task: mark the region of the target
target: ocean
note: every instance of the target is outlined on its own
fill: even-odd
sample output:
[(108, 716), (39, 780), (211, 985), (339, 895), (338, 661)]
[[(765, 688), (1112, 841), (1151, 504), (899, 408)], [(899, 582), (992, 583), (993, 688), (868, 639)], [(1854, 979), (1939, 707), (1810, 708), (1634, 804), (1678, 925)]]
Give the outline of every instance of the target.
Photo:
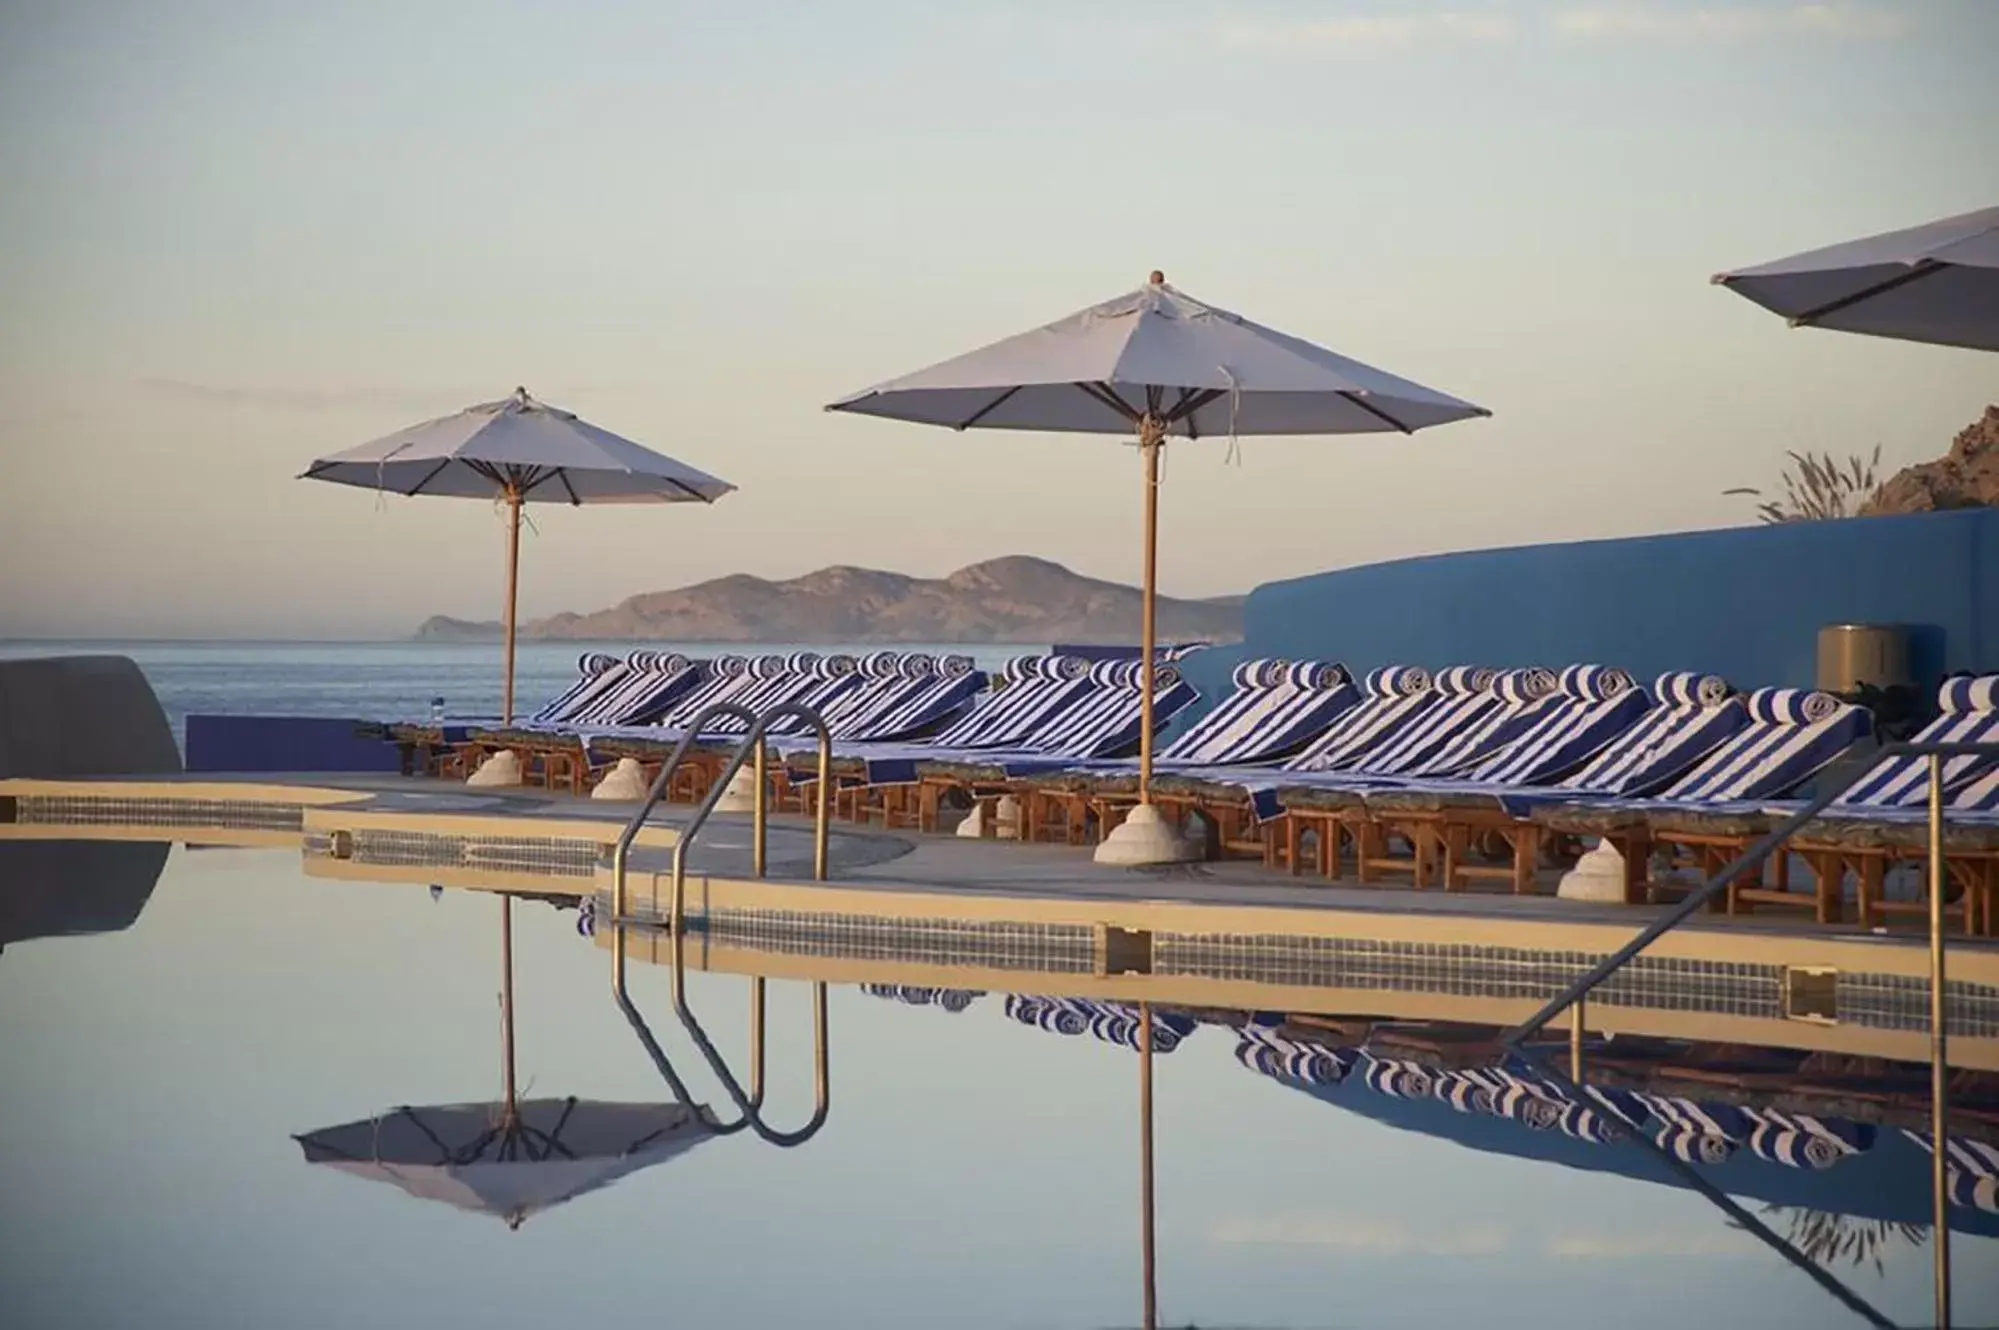
[[(130, 656), (145, 673), (159, 697), (178, 738), (183, 739), (187, 714), (330, 716), (390, 720), (429, 717), (432, 698), (442, 696), (448, 716), (489, 717), (498, 715), (502, 692), (501, 649), (493, 643), (381, 642), (118, 641), (0, 641), (0, 659), (53, 655), (106, 654)], [(578, 656), (592, 649), (622, 655), (635, 644), (537, 641), (520, 644), (516, 659), (516, 712), (530, 713), (574, 680)], [(881, 644), (773, 644), (765, 645), (645, 643), (648, 648), (705, 656), (729, 652), (866, 652)], [(895, 644), (894, 650), (968, 653), (984, 668), (994, 668), (1011, 656), (1045, 650), (1031, 645)]]

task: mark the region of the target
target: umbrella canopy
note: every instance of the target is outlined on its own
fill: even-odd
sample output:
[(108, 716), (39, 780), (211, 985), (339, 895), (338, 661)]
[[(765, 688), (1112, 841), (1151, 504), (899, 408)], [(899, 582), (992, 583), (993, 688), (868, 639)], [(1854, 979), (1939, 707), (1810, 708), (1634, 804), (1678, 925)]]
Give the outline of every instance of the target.
[(512, 396), (417, 425), (312, 463), (301, 477), (406, 494), (491, 499), (517, 495), (522, 502), (553, 502), (566, 504), (712, 502), (736, 488), (729, 483), (587, 422), (570, 412), (539, 402), (521, 387)]
[(1157, 270), (1142, 288), (1041, 327), (836, 401), (826, 409), (950, 427), (1135, 434), (1143, 455), (1145, 499), (1139, 807), (1099, 850), (1100, 860), (1125, 863), (1159, 862), (1186, 854), (1178, 836), (1169, 836), (1149, 803), (1153, 746), (1153, 690), (1158, 454), (1166, 439), (1238, 435), (1309, 435), (1400, 432), (1486, 415), (1479, 406), (1381, 371), (1193, 298), (1169, 285)]
[(521, 387), (512, 396), (419, 424), (353, 449), (314, 461), (301, 476), (410, 496), (427, 495), (503, 501), (509, 509), (508, 566), (504, 624), (505, 656), (504, 720), (511, 721), (520, 516), (522, 505), (536, 501), (568, 504), (713, 502), (736, 488), (729, 483), (589, 423), (570, 412), (539, 402)]
[(1810, 326), (1868, 335), (1983, 350), (1999, 350), (1999, 207), (1991, 207), (1913, 227), (1839, 244), (1765, 264), (1716, 275), (1712, 280), (1787, 318), (1793, 326)]
[(515, 1228), (528, 1217), (679, 1154), (713, 1135), (714, 1118), (705, 1106), (596, 1102), (570, 1098), (519, 1101), (511, 1114), (503, 1103), (398, 1108), (394, 1112), (296, 1136), (307, 1162), (395, 1185), (412, 1195), (499, 1217)]
[(1046, 325), (834, 402), (827, 409), (965, 429), (972, 428), (1130, 434), (1147, 414), (1158, 422), (1162, 436), (1299, 435), (1400, 432), (1491, 414), (1482, 408), (1250, 321), (1237, 313), (1196, 301), (1155, 274), (1146, 286)]

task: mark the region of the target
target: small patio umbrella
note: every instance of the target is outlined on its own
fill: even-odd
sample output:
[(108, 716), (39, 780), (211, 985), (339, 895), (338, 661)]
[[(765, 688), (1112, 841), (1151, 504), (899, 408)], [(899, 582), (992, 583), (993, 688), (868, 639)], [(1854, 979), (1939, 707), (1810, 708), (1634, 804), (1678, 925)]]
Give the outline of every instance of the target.
[(1715, 275), (1712, 280), (1787, 318), (1793, 327), (1819, 327), (1853, 333), (1982, 350), (1999, 350), (1999, 205), (1913, 227), (1835, 245), (1757, 266)]
[(711, 1137), (714, 1120), (705, 1106), (587, 1101), (571, 1098), (399, 1108), (383, 1115), (297, 1135), (306, 1160), (365, 1178), (390, 1182), (412, 1195), (503, 1218), (514, 1229), (530, 1216), (670, 1158)]
[(576, 415), (538, 401), (519, 387), (512, 396), (414, 426), (353, 449), (313, 462), (301, 476), (412, 496), (425, 495), (485, 499), (507, 505), (508, 526), (503, 723), (512, 719), (519, 535), (522, 506), (532, 501), (568, 504), (714, 502), (735, 486), (579, 419)]
[(1272, 330), (1172, 288), (1156, 270), (1142, 288), (1047, 325), (834, 402), (827, 409), (964, 429), (979, 428), (1136, 435), (1144, 467), (1144, 538), (1142, 618), (1142, 714), (1138, 808), (1098, 847), (1098, 861), (1127, 864), (1172, 862), (1188, 852), (1149, 802), (1153, 747), (1153, 668), (1155, 661), (1156, 506), (1160, 450), (1170, 436), (1309, 435), (1413, 431), (1489, 413), (1484, 409)]

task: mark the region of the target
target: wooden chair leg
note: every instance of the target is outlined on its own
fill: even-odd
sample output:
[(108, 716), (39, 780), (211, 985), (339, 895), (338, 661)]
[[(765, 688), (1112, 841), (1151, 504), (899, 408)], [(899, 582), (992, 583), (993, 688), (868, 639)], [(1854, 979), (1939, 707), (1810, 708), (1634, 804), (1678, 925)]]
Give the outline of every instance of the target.
[(1535, 876), (1538, 865), (1541, 845), (1541, 827), (1532, 823), (1521, 823), (1504, 833), (1513, 850), (1513, 863), (1512, 892), (1517, 895), (1533, 894), (1535, 886)]
[(1619, 850), (1624, 866), (1624, 897), (1627, 904), (1648, 904), (1650, 899), (1650, 886), (1649, 879), (1652, 842), (1649, 835), (1641, 832), (1610, 838)]

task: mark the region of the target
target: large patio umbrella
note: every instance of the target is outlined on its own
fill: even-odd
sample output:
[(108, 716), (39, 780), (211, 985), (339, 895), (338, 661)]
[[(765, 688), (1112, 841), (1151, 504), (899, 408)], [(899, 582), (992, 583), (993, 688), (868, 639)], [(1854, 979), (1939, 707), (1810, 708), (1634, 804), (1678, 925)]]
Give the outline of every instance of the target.
[(1188, 852), (1149, 802), (1153, 749), (1153, 669), (1155, 661), (1156, 509), (1160, 450), (1168, 438), (1403, 432), (1487, 414), (1485, 409), (1360, 363), (1189, 297), (1154, 272), (1144, 287), (1046, 325), (832, 403), (827, 409), (964, 429), (976, 428), (1136, 435), (1143, 462), (1142, 716), (1138, 807), (1096, 852), (1099, 862), (1130, 864), (1172, 862)]
[(508, 517), (503, 723), (512, 719), (519, 535), (522, 507), (530, 501), (567, 504), (712, 503), (735, 488), (729, 483), (593, 425), (570, 412), (542, 403), (518, 387), (512, 396), (414, 426), (353, 449), (313, 462), (301, 476), (412, 496), (424, 495), (481, 499), (506, 504)]
[(1758, 266), (1717, 274), (1712, 280), (1781, 315), (1795, 327), (1821, 327), (1839, 331), (1982, 350), (1999, 350), (1999, 205), (1905, 229), (1838, 244)]

